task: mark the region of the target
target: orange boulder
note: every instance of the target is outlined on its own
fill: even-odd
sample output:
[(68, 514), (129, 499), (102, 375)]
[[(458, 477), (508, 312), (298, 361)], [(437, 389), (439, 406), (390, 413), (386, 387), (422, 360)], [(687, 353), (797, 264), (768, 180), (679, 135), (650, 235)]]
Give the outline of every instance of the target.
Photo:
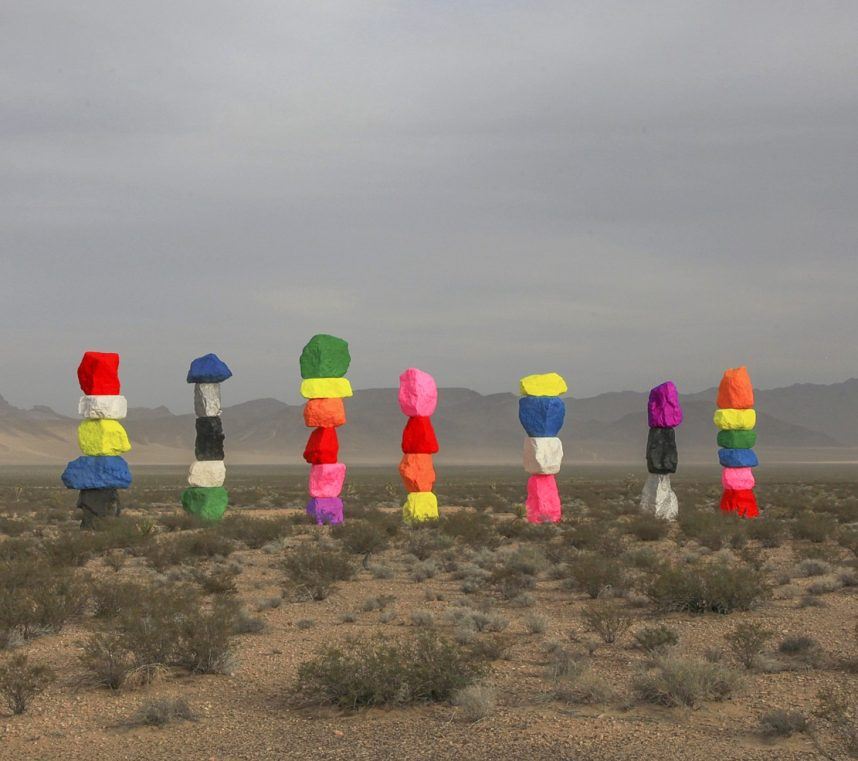
[(399, 466), (399, 472), (406, 489), (410, 493), (432, 491), (436, 475), (433, 464), (433, 458), (431, 454), (411, 453), (403, 456)]
[(304, 408), (304, 419), (306, 427), (317, 428), (333, 428), (343, 425), (346, 421), (345, 406), (342, 398), (315, 398), (307, 401)]
[(754, 394), (752, 384), (746, 366), (726, 370), (719, 385), (716, 404), (719, 409), (750, 409), (754, 407)]

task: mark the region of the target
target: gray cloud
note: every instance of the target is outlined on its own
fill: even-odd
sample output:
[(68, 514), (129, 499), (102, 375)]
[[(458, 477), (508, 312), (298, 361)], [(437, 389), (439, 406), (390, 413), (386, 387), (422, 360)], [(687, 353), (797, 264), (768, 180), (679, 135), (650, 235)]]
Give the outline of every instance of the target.
[(8, 2), (0, 19), (0, 228), (2, 232), (0, 323), (4, 370), (0, 392), (19, 405), (46, 402), (70, 411), (76, 398), (74, 370), (83, 349), (120, 350), (126, 394), (133, 405), (191, 406), (183, 374), (192, 356), (216, 350), (235, 370), (227, 401), (267, 396), (296, 400), (298, 351), (313, 332), (338, 332), (353, 344), (352, 380), (358, 387), (393, 385), (401, 368), (415, 364), (434, 372), (441, 383), (493, 391), (510, 389), (523, 373), (555, 368), (567, 375), (573, 394), (648, 387), (670, 376), (690, 390), (716, 384), (723, 367), (747, 361), (758, 385), (839, 380), (856, 374), (857, 223), (858, 55), (853, 42), (858, 10), (852, 3), (386, 2), (90, 2), (78, 3)]

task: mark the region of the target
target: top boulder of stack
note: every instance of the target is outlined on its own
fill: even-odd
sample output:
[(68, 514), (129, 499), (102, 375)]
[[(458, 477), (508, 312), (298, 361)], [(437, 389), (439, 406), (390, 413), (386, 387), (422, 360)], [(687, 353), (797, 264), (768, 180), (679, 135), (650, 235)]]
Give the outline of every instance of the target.
[(345, 340), (328, 334), (317, 334), (310, 339), (303, 349), (300, 359), (301, 378), (306, 379), (329, 378), (340, 378), (346, 375), (350, 364), (350, 356), (348, 344)]
[(226, 380), (232, 376), (232, 372), (224, 362), (215, 354), (209, 353), (193, 360), (190, 366), (186, 379), (188, 383), (219, 383)]
[(749, 374), (745, 366), (726, 369), (719, 386), (716, 404), (719, 409), (750, 409), (754, 407), (754, 395), (753, 388)]
[(88, 351), (84, 354), (77, 371), (80, 387), (85, 395), (120, 395), (120, 384), (118, 372), (120, 358), (118, 353), (107, 353)]
[(430, 374), (416, 368), (408, 368), (399, 377), (400, 383), (398, 397), (399, 405), (402, 412), (409, 417), (418, 416), (430, 416), (434, 413), (437, 406), (438, 394), (436, 382)]
[(683, 415), (676, 386), (672, 381), (667, 381), (655, 387), (650, 391), (648, 403), (648, 424), (650, 428), (672, 428), (680, 425), (683, 419)]
[(565, 380), (558, 373), (550, 372), (552, 373), (528, 375), (520, 379), (520, 394), (523, 396), (559, 396), (566, 393), (568, 389)]

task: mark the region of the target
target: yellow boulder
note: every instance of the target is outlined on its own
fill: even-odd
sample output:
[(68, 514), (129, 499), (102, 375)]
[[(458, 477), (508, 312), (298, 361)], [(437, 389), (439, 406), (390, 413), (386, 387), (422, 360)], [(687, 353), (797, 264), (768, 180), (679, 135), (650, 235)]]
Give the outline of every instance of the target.
[(124, 428), (118, 421), (109, 419), (87, 419), (78, 426), (78, 441), (80, 449), (84, 455), (93, 456), (115, 456), (129, 451), (131, 447), (127, 434)]
[(334, 398), (345, 398), (353, 395), (350, 383), (346, 378), (311, 378), (303, 380), (301, 384), (301, 395), (307, 399)]
[(756, 414), (754, 409), (729, 409), (717, 409), (713, 419), (716, 426), (721, 430), (749, 430), (754, 428), (756, 423)]
[(409, 494), (403, 508), (403, 518), (406, 523), (422, 522), (430, 520), (437, 520), (439, 516), (437, 497), (433, 492), (414, 492)]
[(558, 373), (552, 373), (528, 375), (520, 379), (520, 394), (524, 396), (560, 396), (566, 393), (568, 389), (565, 381)]

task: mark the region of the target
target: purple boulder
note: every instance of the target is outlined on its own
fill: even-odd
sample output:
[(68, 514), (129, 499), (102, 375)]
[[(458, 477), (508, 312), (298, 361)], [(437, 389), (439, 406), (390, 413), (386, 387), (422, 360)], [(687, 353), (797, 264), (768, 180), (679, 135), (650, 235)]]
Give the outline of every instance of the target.
[(343, 523), (343, 503), (341, 498), (337, 497), (329, 498), (313, 498), (309, 500), (306, 509), (307, 514), (319, 525), (329, 524), (330, 525), (337, 525)]
[(648, 403), (648, 422), (650, 428), (672, 428), (682, 424), (683, 415), (679, 400), (678, 392), (675, 385), (672, 381), (666, 381), (651, 390)]

